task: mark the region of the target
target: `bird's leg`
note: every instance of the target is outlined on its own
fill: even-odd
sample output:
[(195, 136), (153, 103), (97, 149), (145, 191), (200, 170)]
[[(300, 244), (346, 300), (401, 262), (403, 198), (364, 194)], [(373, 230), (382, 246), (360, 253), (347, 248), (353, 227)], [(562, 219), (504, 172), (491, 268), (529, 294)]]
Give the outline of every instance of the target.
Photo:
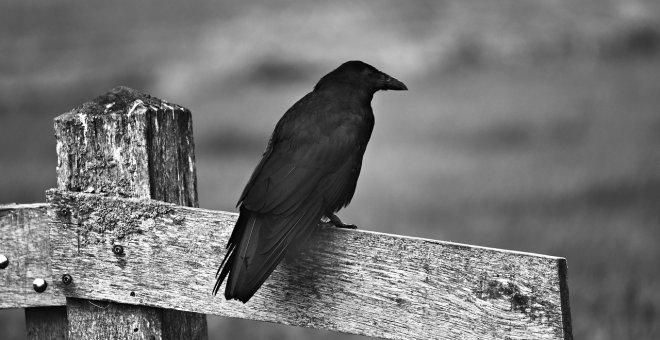
[(352, 224), (345, 224), (341, 221), (337, 215), (331, 213), (325, 216), (329, 221), (330, 222), (321, 223), (322, 226), (333, 226), (338, 228), (351, 229), (357, 229), (357, 226)]

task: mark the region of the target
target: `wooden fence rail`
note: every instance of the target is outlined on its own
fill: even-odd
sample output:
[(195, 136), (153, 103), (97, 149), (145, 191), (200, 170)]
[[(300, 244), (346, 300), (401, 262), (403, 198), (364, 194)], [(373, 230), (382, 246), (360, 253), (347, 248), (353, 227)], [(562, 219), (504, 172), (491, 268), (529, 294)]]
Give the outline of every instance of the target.
[[(198, 208), (190, 111), (122, 87), (55, 119), (58, 143), (58, 188), (47, 191), (48, 203), (0, 206), (0, 254), (8, 258), (8, 266), (0, 271), (0, 308), (25, 308), (30, 339), (62, 338), (77, 339), (103, 338), (206, 339), (205, 313), (345, 332), (389, 339), (572, 339), (565, 260), (563, 258), (356, 230), (322, 228), (300, 258), (285, 260), (247, 305), (210, 295), (215, 273), (237, 214)], [(32, 285), (40, 277), (49, 285), (39, 294)]]

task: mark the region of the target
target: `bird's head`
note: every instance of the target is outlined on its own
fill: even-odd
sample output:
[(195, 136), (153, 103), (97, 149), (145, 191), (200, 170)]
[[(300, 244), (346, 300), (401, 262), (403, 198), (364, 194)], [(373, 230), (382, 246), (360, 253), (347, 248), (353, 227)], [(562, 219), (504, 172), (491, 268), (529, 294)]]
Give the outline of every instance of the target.
[(407, 90), (406, 85), (400, 81), (380, 71), (374, 67), (361, 61), (347, 61), (336, 69), (321, 78), (313, 90), (321, 90), (326, 88), (337, 87), (361, 89), (366, 91), (373, 95), (376, 91), (383, 90)]

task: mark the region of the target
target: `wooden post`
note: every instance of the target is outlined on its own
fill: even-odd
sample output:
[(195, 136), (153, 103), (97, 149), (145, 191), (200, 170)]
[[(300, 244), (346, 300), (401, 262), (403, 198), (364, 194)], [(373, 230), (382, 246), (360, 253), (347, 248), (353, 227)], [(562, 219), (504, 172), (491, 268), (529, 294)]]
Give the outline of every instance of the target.
[(52, 340), (67, 339), (67, 314), (65, 306), (50, 306), (48, 307), (33, 307), (25, 309), (25, 313), (27, 333), (27, 339), (32, 340)]
[[(111, 91), (55, 119), (55, 131), (58, 157), (57, 178), (59, 189), (124, 197), (150, 198), (186, 206), (198, 207), (191, 112), (186, 109), (125, 87), (117, 87)], [(207, 339), (206, 315), (201, 314), (149, 307), (88, 300), (67, 298), (68, 339), (114, 338), (121, 339), (133, 338), (152, 339)], [(113, 251), (113, 246), (121, 244), (122, 239), (115, 239), (106, 244), (108, 251)], [(74, 281), (76, 273), (70, 273)]]

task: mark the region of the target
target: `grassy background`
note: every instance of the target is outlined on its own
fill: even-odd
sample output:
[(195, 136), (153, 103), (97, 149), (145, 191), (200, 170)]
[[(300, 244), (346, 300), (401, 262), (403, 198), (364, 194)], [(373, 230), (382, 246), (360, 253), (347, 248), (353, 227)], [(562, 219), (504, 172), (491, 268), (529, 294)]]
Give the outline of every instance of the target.
[[(522, 2), (513, 0), (379, 1), (328, 1), (314, 5), (301, 1), (260, 1), (249, 5), (227, 1), (160, 2), (154, 1), (77, 2), (61, 0), (0, 2), (0, 203), (44, 201), (44, 190), (56, 186), (52, 118), (120, 84), (126, 85), (187, 107), (193, 111), (201, 207), (231, 210), (258, 159), (276, 121), (293, 102), (309, 91), (320, 77), (346, 60), (361, 59), (404, 81), (411, 91), (378, 93), (373, 100), (376, 124), (353, 203), (339, 216), (366, 229), (567, 257), (574, 332), (577, 339), (660, 339), (660, 270), (660, 68), (660, 4), (652, 0), (539, 0)], [(209, 318), (210, 338), (298, 338), (345, 339), (362, 337), (214, 317)], [(25, 338), (22, 310), (0, 311), (0, 339)]]

